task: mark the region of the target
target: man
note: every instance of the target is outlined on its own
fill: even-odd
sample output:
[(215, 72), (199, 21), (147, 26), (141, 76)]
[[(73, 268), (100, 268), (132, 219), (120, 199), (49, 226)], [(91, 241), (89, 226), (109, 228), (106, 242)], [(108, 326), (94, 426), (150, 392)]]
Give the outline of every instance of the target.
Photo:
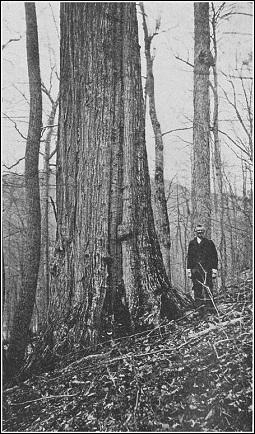
[(195, 302), (196, 306), (198, 307), (205, 304), (210, 309), (214, 310), (214, 306), (212, 302), (212, 297), (213, 279), (217, 277), (218, 257), (215, 246), (212, 240), (205, 238), (205, 228), (202, 224), (198, 224), (195, 229), (195, 237), (189, 244), (187, 262), (187, 271), (188, 277), (192, 279)]

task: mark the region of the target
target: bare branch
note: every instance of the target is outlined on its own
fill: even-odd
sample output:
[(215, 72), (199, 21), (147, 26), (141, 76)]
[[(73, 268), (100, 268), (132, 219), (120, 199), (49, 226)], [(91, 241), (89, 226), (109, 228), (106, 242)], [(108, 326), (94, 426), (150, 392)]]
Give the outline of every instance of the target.
[(4, 236), (3, 235), (3, 239), (7, 239), (11, 237), (12, 236), (16, 235), (18, 233), (22, 233), (22, 229), (18, 230), (16, 230), (16, 231), (11, 233)]
[[(251, 133), (250, 131), (250, 135), (252, 135), (252, 129), (253, 119), (251, 107), (251, 99), (248, 98), (247, 91), (244, 85), (243, 79), (241, 77), (241, 81), (243, 92), (245, 97), (246, 105), (248, 113), (250, 127)], [(253, 92), (250, 92), (250, 98), (252, 93)]]
[(60, 39), (58, 28), (56, 21), (56, 19), (52, 9), (51, 3), (49, 1), (49, 6), (51, 10), (52, 16), (54, 23), (58, 39), (59, 41)]
[[(253, 77), (251, 76), (239, 76), (229, 75), (229, 78), (240, 79), (254, 80), (253, 79)], [(220, 71), (220, 73), (226, 76), (226, 74), (224, 72)]]
[(2, 50), (3, 50), (12, 42), (20, 41), (22, 37), (22, 36), (21, 34), (19, 38), (13, 38), (9, 39), (6, 43), (2, 45)]
[(20, 93), (28, 105), (30, 105), (30, 103), (25, 94), (13, 83), (13, 87), (19, 92), (17, 93)]
[(242, 12), (232, 12), (231, 15), (241, 15), (253, 17), (253, 14)]
[(237, 147), (249, 157), (249, 159), (251, 159), (251, 155), (250, 154), (247, 150), (243, 148), (225, 132), (224, 132), (220, 130), (219, 129), (219, 133), (223, 134), (224, 135)]
[(250, 135), (245, 125), (243, 120), (237, 107), (236, 94), (235, 88), (233, 83), (230, 79), (229, 82), (231, 85), (233, 92), (234, 102), (231, 101), (228, 96), (226, 91), (223, 89), (222, 89), (226, 99), (228, 103), (232, 106), (236, 113), (238, 119), (248, 137), (250, 140)]
[(48, 159), (49, 160), (54, 156), (57, 151), (57, 148), (55, 148), (49, 156)]
[(10, 117), (5, 113), (3, 113), (6, 118), (11, 122), (13, 123), (16, 130), (23, 139), (27, 140), (27, 136), (26, 138), (21, 132), (17, 126), (17, 123)]
[(48, 125), (41, 127), (42, 133), (43, 134), (47, 128), (49, 128), (58, 127), (59, 125), (60, 124), (56, 124), (52, 125)]
[(189, 127), (179, 128), (167, 131), (163, 133), (162, 132), (162, 136), (163, 136), (170, 133), (178, 131), (188, 130), (193, 129), (193, 126)]
[(41, 86), (42, 92), (46, 93), (45, 94), (49, 99), (51, 103), (52, 104), (56, 103), (55, 102), (51, 95), (49, 90), (48, 90), (43, 82), (41, 82)]
[(193, 67), (195, 66), (188, 61), (183, 59), (178, 56), (175, 56), (176, 59), (179, 60), (184, 63), (191, 67)]
[(223, 34), (228, 35), (235, 35), (248, 36), (252, 36), (252, 33), (240, 32), (223, 32)]
[(24, 160), (26, 158), (24, 157), (21, 158), (15, 163), (9, 167), (4, 164), (2, 165), (9, 170), (11, 169), (20, 163), (20, 161)]

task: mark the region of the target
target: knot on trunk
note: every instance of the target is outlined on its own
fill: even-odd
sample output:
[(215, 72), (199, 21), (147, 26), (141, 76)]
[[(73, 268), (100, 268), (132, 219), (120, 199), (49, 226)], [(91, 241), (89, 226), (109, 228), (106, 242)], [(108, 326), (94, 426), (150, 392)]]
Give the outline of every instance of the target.
[(215, 65), (215, 61), (213, 56), (211, 52), (206, 50), (202, 49), (199, 54), (198, 57), (199, 62), (204, 64), (210, 67)]
[(127, 240), (131, 238), (133, 234), (133, 231), (130, 224), (122, 224), (118, 226), (117, 233), (117, 237), (118, 241), (123, 241)]
[(156, 184), (157, 183), (161, 183), (163, 186), (164, 179), (163, 168), (161, 167), (157, 167), (155, 171), (155, 176), (154, 176)]

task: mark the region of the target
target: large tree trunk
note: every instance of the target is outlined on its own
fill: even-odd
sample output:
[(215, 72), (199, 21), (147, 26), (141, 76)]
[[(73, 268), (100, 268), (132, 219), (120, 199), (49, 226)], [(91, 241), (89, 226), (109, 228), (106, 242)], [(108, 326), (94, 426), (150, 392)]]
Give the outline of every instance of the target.
[(171, 280), (170, 253), (170, 228), (165, 191), (164, 176), (164, 147), (160, 123), (159, 123), (156, 110), (153, 67), (153, 58), (151, 54), (151, 42), (154, 37), (149, 35), (145, 16), (144, 6), (142, 2), (140, 2), (140, 6), (143, 17), (144, 40), (145, 46), (145, 53), (147, 69), (146, 87), (145, 91), (149, 99), (149, 112), (155, 139), (155, 174), (154, 178), (155, 182), (154, 205), (155, 205), (154, 212), (154, 217), (156, 230), (165, 267), (169, 280)]
[[(115, 320), (119, 309), (125, 312), (133, 329), (145, 321), (145, 316), (150, 314), (155, 323), (160, 315), (161, 295), (169, 292), (170, 286), (165, 271), (155, 230), (151, 205), (151, 195), (145, 143), (144, 112), (140, 71), (140, 61), (135, 3), (61, 3), (61, 54), (59, 131), (57, 161), (57, 192), (58, 234), (52, 284), (53, 295), (51, 312), (54, 324), (59, 320), (67, 326), (68, 337), (77, 343), (95, 344), (101, 331), (103, 315)], [(177, 314), (180, 306), (179, 295), (172, 291), (169, 315)]]
[(194, 3), (194, 32), (195, 36), (194, 45), (194, 109), (193, 132), (193, 150), (192, 173), (192, 220), (193, 226), (201, 222), (207, 227), (207, 234), (210, 238), (211, 230), (211, 207), (210, 184), (210, 157), (209, 138), (210, 116), (209, 85), (209, 70), (212, 63), (212, 57), (210, 51), (209, 9), (209, 3), (205, 2)]
[(26, 213), (27, 221), (24, 260), (24, 276), (18, 302), (15, 307), (14, 317), (10, 337), (10, 345), (8, 351), (8, 362), (10, 370), (13, 374), (20, 366), (24, 357), (25, 350), (28, 342), (29, 330), (35, 299), (40, 258), (41, 226), (40, 199), (39, 185), (38, 164), (42, 119), (42, 103), (38, 39), (35, 3), (25, 3), (26, 20), (27, 30), (27, 58), (30, 94), (30, 111), (28, 133), (25, 158), (25, 179)]

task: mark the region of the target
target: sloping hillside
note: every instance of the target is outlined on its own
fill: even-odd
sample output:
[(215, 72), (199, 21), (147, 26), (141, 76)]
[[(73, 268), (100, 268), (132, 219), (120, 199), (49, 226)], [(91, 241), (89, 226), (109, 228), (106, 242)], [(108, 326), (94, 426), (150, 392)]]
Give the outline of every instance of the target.
[(201, 315), (199, 311), (193, 310), (177, 321), (163, 324), (156, 330), (109, 342), (98, 348), (97, 353), (77, 357), (73, 354), (61, 359), (59, 366), (55, 371), (32, 377), (19, 385), (3, 391), (3, 430), (8, 431), (48, 432), (79, 431), (148, 431), (177, 432), (184, 431), (247, 432), (252, 430), (252, 283), (251, 276), (244, 275), (237, 284), (229, 286), (225, 294), (220, 295), (216, 301), (218, 313)]

